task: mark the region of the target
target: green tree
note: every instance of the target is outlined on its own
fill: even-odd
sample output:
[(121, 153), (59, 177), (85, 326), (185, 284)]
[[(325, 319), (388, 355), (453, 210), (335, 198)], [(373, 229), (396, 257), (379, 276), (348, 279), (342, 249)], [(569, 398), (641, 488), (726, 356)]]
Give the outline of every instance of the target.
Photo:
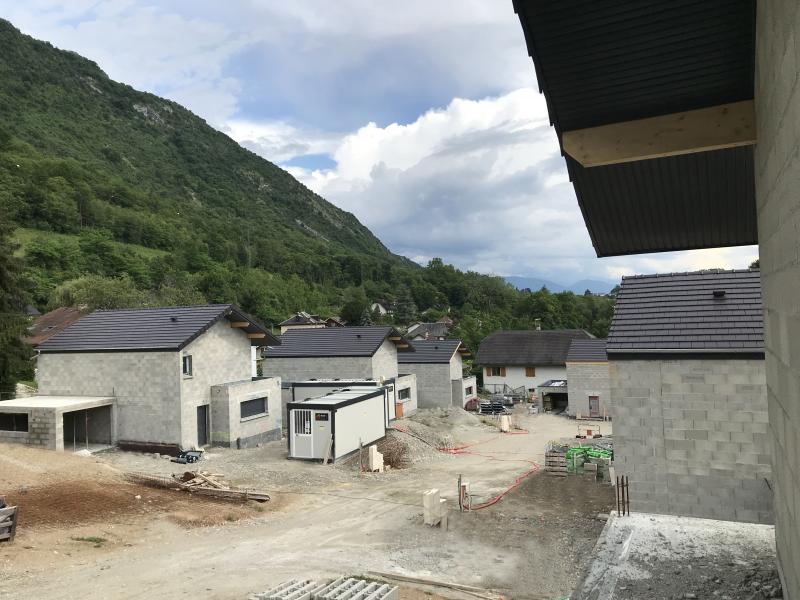
[(346, 295), (346, 299), (343, 305), (340, 313), (345, 322), (352, 325), (360, 323), (363, 313), (368, 307), (368, 301), (363, 288), (358, 287), (348, 289)]
[(142, 291), (138, 290), (130, 277), (124, 276), (114, 278), (97, 275), (87, 275), (77, 279), (65, 282), (56, 288), (50, 307), (66, 306), (85, 307), (90, 310), (128, 308), (148, 306), (148, 296)]
[(370, 311), (368, 306), (366, 306), (363, 311), (360, 320), (359, 324), (363, 326), (369, 326), (374, 324), (372, 317), (371, 311)]
[(32, 373), (31, 361), (32, 349), (21, 341), (26, 329), (27, 321), (23, 311), (26, 297), (21, 261), (14, 256), (15, 245), (11, 241), (11, 227), (0, 214), (0, 401), (14, 396), (17, 381), (23, 378), (30, 378)]
[(396, 321), (401, 324), (406, 325), (415, 319), (417, 312), (417, 308), (410, 290), (407, 285), (401, 285), (398, 290), (394, 310), (394, 316)]

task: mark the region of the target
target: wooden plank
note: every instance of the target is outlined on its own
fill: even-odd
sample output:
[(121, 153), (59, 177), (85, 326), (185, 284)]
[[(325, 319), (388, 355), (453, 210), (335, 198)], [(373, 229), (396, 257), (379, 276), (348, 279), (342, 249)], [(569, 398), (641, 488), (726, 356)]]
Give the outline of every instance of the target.
[(0, 509), (0, 520), (3, 520), (3, 518), (10, 518), (17, 513), (17, 506), (9, 507)]
[(251, 324), (247, 321), (232, 321), (234, 322), (230, 322), (230, 327), (235, 328), (245, 328), (249, 326)]
[(753, 99), (695, 110), (565, 132), (562, 136), (563, 150), (585, 167), (591, 167), (736, 147), (754, 145), (756, 141), (755, 113)]
[(266, 333), (249, 333), (248, 332), (247, 337), (251, 339), (261, 339), (266, 337)]

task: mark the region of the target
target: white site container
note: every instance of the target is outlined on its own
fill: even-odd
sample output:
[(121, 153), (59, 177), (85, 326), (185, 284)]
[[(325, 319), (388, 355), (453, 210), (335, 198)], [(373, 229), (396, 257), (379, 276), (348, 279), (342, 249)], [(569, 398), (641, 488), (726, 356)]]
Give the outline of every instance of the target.
[[(291, 383), (292, 394), (291, 402), (296, 402), (311, 398), (322, 396), (341, 389), (374, 388), (384, 387), (388, 389), (388, 393), (386, 397), (386, 427), (393, 420), (397, 419), (396, 405), (397, 401), (396, 394), (397, 380), (393, 378), (385, 380), (350, 378), (340, 379), (314, 379)], [(414, 396), (416, 396), (416, 378), (413, 382), (414, 388)]]
[(323, 460), (327, 457), (334, 461), (357, 451), (360, 443), (366, 446), (384, 437), (386, 432), (388, 387), (348, 389), (337, 390), (325, 395), (289, 402), (287, 406), (289, 458)]

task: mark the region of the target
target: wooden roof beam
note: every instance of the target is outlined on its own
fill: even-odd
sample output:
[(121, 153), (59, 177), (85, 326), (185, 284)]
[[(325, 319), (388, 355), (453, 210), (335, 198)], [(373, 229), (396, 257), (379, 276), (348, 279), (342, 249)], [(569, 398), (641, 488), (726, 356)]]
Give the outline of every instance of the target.
[(266, 333), (261, 332), (263, 333), (248, 333), (246, 334), (249, 339), (261, 339), (266, 337)]
[(251, 324), (247, 321), (233, 321), (229, 323), (232, 328), (245, 328), (249, 326)]
[(585, 167), (602, 166), (663, 157), (751, 145), (756, 144), (756, 130), (754, 104), (752, 99), (718, 106), (577, 130), (562, 132), (562, 143), (564, 151)]

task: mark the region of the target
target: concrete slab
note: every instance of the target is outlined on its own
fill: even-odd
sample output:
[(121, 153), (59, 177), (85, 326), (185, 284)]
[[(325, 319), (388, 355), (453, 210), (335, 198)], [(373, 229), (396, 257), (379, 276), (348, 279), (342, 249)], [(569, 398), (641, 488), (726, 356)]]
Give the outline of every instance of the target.
[(26, 410), (41, 409), (52, 409), (64, 412), (68, 412), (87, 409), (114, 404), (115, 398), (111, 397), (77, 396), (35, 396), (33, 397), (19, 398), (0, 402), (0, 412), (17, 412)]
[(632, 600), (642, 598), (703, 598), (712, 597), (731, 600), (735, 598), (763, 598), (780, 597), (780, 585), (776, 569), (774, 527), (770, 525), (652, 514), (645, 513), (619, 517), (612, 514), (598, 542), (584, 577), (571, 596), (571, 600)]

